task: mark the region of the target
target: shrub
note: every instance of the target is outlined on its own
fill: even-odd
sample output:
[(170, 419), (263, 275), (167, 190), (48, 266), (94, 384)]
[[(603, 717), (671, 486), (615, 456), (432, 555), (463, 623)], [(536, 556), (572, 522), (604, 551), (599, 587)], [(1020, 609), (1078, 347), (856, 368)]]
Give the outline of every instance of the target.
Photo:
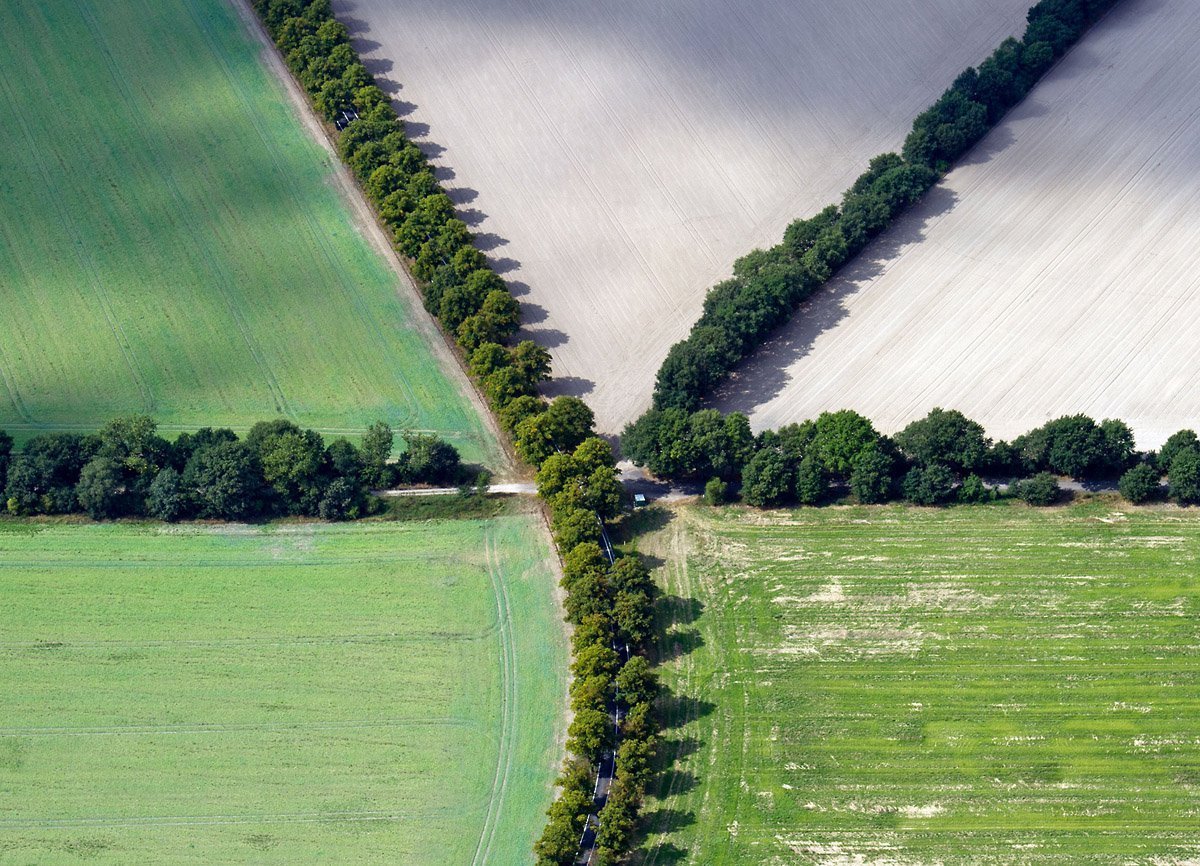
[(987, 487), (980, 475), (971, 474), (964, 479), (958, 491), (958, 501), (967, 504), (978, 504), (992, 501), (997, 497), (994, 490)]
[(1043, 471), (1027, 479), (1017, 481), (1012, 484), (1012, 493), (1028, 504), (1036, 506), (1047, 506), (1055, 503), (1059, 498), (1061, 493), (1057, 479), (1052, 473)]
[(712, 477), (706, 484), (704, 490), (704, 501), (711, 506), (719, 506), (725, 503), (727, 499), (728, 485), (726, 482), (717, 477)]
[(1158, 492), (1160, 481), (1160, 473), (1148, 463), (1139, 463), (1131, 468), (1122, 475), (1119, 481), (1119, 491), (1124, 498), (1134, 504), (1140, 504), (1149, 500)]
[(1200, 450), (1200, 440), (1195, 432), (1189, 429), (1183, 429), (1170, 436), (1159, 451), (1157, 459), (1157, 467), (1163, 473), (1169, 473), (1172, 461), (1181, 452), (1185, 450)]
[(747, 503), (759, 507), (770, 507), (778, 505), (787, 500), (792, 495), (795, 484), (793, 466), (780, 450), (773, 448), (763, 448), (752, 458), (743, 471), (742, 499)]
[(828, 491), (828, 475), (818, 459), (811, 454), (807, 454), (800, 462), (796, 470), (795, 496), (798, 502), (805, 505), (815, 505), (820, 503), (825, 497)]
[(955, 476), (951, 470), (942, 464), (935, 462), (912, 468), (906, 475), (902, 483), (904, 499), (919, 505), (938, 505), (949, 501), (954, 495)]
[(877, 448), (871, 448), (860, 453), (855, 460), (850, 477), (850, 487), (853, 494), (860, 503), (872, 504), (886, 501), (890, 497), (893, 480), (891, 474), (894, 463), (893, 458)]
[(913, 422), (894, 436), (895, 443), (908, 458), (920, 464), (940, 463), (961, 472), (971, 472), (979, 469), (991, 445), (984, 433), (982, 426), (957, 411), (935, 408), (924, 418)]
[(187, 497), (184, 491), (181, 476), (174, 468), (166, 467), (159, 472), (150, 486), (146, 500), (146, 512), (151, 517), (168, 522), (176, 521), (186, 514), (188, 507)]

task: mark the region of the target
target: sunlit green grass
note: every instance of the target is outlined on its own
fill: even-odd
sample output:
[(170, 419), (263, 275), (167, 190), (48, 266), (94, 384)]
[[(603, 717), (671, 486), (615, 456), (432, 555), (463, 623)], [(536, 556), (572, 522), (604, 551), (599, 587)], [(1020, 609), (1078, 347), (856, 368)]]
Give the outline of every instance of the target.
[(659, 574), (670, 597), (665, 678), (678, 697), (669, 706), (668, 755), (678, 757), (649, 807), (653, 836), (645, 863), (744, 864), (1180, 864), (1196, 858), (1200, 815), (1200, 513), (1170, 508), (1142, 509), (1097, 501), (1061, 509), (1037, 510), (1017, 505), (930, 510), (901, 507), (813, 509), (765, 514), (737, 509), (684, 508), (640, 545), (666, 562)]
[(563, 722), (567, 652), (545, 562), (549, 552), (533, 518), (516, 514), (483, 521), (251, 527), (0, 523), (0, 863), (265, 863), (512, 864), (526, 862), (549, 802)]
[(413, 324), (420, 311), (399, 296), (403, 288), (380, 254), (357, 232), (347, 205), (334, 184), (332, 158), (307, 134), (252, 37), (225, 0), (42, 0), (0, 4), (0, 168), (0, 301), (0, 424), (21, 439), (43, 429), (95, 427), (117, 413), (148, 412), (169, 431), (214, 424), (244, 429), (257, 420), (282, 414), (323, 431), (355, 433), (379, 417), (398, 427), (437, 431), (459, 446), (468, 460), (497, 463), (498, 447), (454, 379), (441, 369), (428, 340)]

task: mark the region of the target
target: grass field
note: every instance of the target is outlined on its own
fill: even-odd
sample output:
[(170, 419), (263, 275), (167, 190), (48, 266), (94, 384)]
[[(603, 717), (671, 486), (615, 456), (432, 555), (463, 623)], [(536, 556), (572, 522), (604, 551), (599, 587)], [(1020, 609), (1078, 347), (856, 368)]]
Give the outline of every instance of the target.
[(639, 545), (667, 562), (660, 572), (676, 620), (664, 642), (667, 681), (674, 690), (668, 752), (678, 758), (649, 810), (656, 833), (643, 863), (933, 866), (937, 864), (1196, 864), (1200, 847), (1200, 514), (1172, 509), (1125, 510), (1103, 500), (1050, 511), (1003, 505), (934, 511), (908, 508), (833, 508), (772, 513), (685, 508)]
[(0, 863), (292, 863), (515, 864), (529, 861), (560, 755), (567, 655), (542, 541), (534, 517), (511, 515), (487, 521), (256, 526), (0, 525)]
[(169, 431), (212, 424), (239, 428), (280, 413), (323, 431), (353, 433), (380, 416), (398, 427), (437, 431), (455, 442), (469, 459), (498, 463), (498, 447), (466, 395), (464, 379), (424, 324), (419, 310), (348, 202), (329, 153), (307, 131), (281, 82), (263, 61), (262, 47), (226, 0), (100, 2), (93, 0), (0, 3), (0, 149), (5, 155), (0, 173), (0, 292), (6, 311), (0, 323), (0, 426), (24, 439), (38, 430), (95, 426), (118, 413), (149, 412)]

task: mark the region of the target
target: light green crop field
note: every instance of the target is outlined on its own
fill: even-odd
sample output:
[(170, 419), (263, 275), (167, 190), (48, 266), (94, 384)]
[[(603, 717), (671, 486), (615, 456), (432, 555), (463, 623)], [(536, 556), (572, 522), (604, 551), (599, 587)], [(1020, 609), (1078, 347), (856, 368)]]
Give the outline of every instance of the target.
[(893, 866), (948, 864), (1196, 864), (1200, 855), (1200, 513), (1171, 508), (1137, 509), (1102, 500), (1049, 511), (1008, 504), (935, 510), (900, 507), (811, 509), (774, 513), (683, 507), (638, 545), (666, 562), (660, 570), (672, 623), (664, 641), (665, 679), (675, 693), (668, 705), (667, 754), (675, 759), (648, 808), (652, 830), (645, 864), (819, 864)]
[(0, 863), (256, 863), (516, 864), (529, 862), (561, 754), (568, 654), (546, 561), (549, 553), (534, 517), (512, 514), (487, 521), (246, 526), (45, 525), (0, 523)]
[(415, 317), (423, 316), (385, 260), (358, 229), (346, 198), (336, 185), (333, 159), (306, 131), (281, 82), (263, 61), (262, 49), (227, 0), (42, 0), (0, 4), (0, 206), (0, 300), (0, 425), (21, 439), (46, 429), (94, 428), (116, 414), (149, 413), (168, 431), (209, 425), (239, 428), (281, 414), (327, 433), (355, 433), (379, 417), (398, 427), (437, 432), (455, 443), (469, 460), (497, 465), (499, 448), (465, 395), (462, 377), (442, 368), (429, 332), (418, 329)]

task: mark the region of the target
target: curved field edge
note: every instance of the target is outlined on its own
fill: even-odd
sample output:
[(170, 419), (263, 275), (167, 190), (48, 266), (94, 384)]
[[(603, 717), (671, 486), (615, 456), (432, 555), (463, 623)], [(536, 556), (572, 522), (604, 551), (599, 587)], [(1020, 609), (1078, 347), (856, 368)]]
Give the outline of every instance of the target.
[(272, 526), (0, 523), (0, 630), (7, 696), (0, 712), (0, 858), (43, 862), (288, 862), (469, 863), (477, 851), (488, 851), (485, 862), (523, 862), (551, 799), (554, 774), (561, 752), (567, 650), (538, 517), (514, 514), (485, 521)]
[(3, 75), (0, 100), (11, 120), (0, 127), (0, 143), (12, 156), (2, 176), (9, 218), (0, 230), (0, 276), (12, 314), (0, 326), (0, 424), (22, 439), (44, 430), (92, 428), (116, 413), (152, 414), (168, 432), (210, 425), (243, 429), (261, 418), (282, 414), (329, 434), (354, 435), (378, 417), (398, 427), (434, 431), (456, 444), (468, 460), (502, 464), (500, 447), (471, 399), (465, 378), (433, 341), (387, 260), (367, 242), (330, 156), (308, 132), (282, 84), (265, 64), (259, 42), (224, 0), (197, 0), (175, 5), (50, 2), (0, 11)]
[(650, 838), (639, 862), (646, 864), (928, 864), (993, 863), (1059, 864), (1190, 863), (1197, 854), (1191, 826), (1200, 803), (1200, 643), (1196, 615), (1200, 608), (1200, 513), (1168, 507), (1135, 509), (1102, 499), (1065, 508), (1039, 510), (1008, 504), (935, 510), (904, 507), (863, 507), (769, 512), (681, 507), (661, 513), (661, 528), (638, 540), (643, 551), (664, 561), (659, 576), (666, 596), (663, 676), (673, 693), (666, 705), (667, 757), (657, 799), (646, 804)]

